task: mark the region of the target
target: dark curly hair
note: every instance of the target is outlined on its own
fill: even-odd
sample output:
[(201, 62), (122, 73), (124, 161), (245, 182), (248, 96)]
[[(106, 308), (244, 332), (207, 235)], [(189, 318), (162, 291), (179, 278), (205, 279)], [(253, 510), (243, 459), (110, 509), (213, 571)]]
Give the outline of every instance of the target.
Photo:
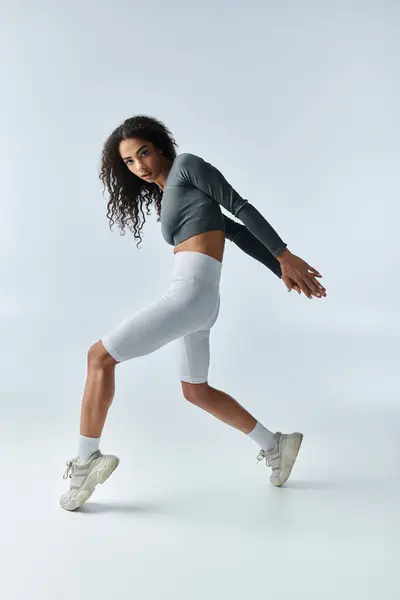
[[(153, 205), (156, 210), (158, 217), (157, 221), (160, 221), (161, 203), (163, 192), (157, 184), (144, 181), (131, 172), (121, 158), (119, 151), (119, 145), (122, 140), (133, 138), (141, 138), (154, 144), (172, 164), (176, 156), (175, 146), (177, 145), (170, 131), (161, 121), (148, 116), (138, 115), (126, 120), (112, 132), (104, 144), (101, 157), (101, 166), (99, 177), (104, 186), (103, 195), (107, 187), (109, 198), (107, 206), (107, 217), (110, 221), (110, 230), (116, 221), (122, 230), (121, 236), (125, 234), (125, 224), (134, 234), (134, 238), (139, 238), (138, 246), (142, 240), (140, 233), (145, 221), (143, 209), (145, 206), (148, 216), (150, 213), (149, 207)], [(140, 222), (139, 210), (144, 221)]]

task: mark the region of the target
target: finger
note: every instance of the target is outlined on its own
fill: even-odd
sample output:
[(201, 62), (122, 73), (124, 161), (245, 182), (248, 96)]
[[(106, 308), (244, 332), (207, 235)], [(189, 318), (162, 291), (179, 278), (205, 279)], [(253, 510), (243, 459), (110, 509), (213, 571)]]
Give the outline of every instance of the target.
[(319, 281), (318, 281), (313, 277), (311, 277), (312, 280), (318, 291), (321, 296), (326, 296), (326, 288), (322, 285), (321, 285)]
[(291, 280), (291, 283), (292, 289), (296, 291), (300, 296), (301, 294), (301, 290), (297, 283), (296, 284), (294, 280)]
[(305, 275), (306, 282), (308, 286), (311, 290), (314, 295), (318, 297), (325, 296), (326, 296), (326, 289), (313, 277), (309, 275)]
[(289, 276), (287, 275), (282, 275), (282, 277), (281, 277), (288, 289), (288, 292), (291, 292), (292, 290), (293, 289), (299, 293), (300, 295), (301, 293), (300, 289), (296, 281)]
[(309, 287), (305, 278), (301, 278), (303, 279), (297, 279), (296, 282), (299, 286), (301, 290), (308, 298), (312, 299), (312, 291)]
[(301, 291), (299, 286), (294, 279), (290, 278), (289, 278), (290, 280), (292, 289), (296, 291), (300, 294), (301, 294)]
[(282, 276), (282, 279), (286, 286), (289, 292), (291, 291), (292, 287), (292, 282), (290, 278), (286, 276)]
[(326, 291), (323, 285), (316, 279), (317, 275), (314, 275), (310, 273), (302, 273), (300, 276), (304, 278), (307, 284), (312, 290), (313, 292), (317, 292), (319, 290), (320, 292), (324, 292)]
[(315, 268), (310, 266), (311, 265), (308, 265), (308, 269), (310, 270), (312, 274), (318, 277), (323, 277)]
[(296, 284), (293, 284), (293, 289), (294, 289), (299, 293), (297, 294), (301, 295), (301, 291), (300, 287)]

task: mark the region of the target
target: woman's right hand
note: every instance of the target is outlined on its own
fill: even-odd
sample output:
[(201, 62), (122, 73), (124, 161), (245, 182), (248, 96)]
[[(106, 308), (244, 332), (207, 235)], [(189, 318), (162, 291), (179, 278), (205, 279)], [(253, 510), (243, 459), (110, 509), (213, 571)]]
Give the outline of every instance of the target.
[(295, 289), (300, 295), (302, 291), (310, 299), (314, 296), (319, 298), (326, 297), (326, 289), (317, 281), (316, 277), (323, 277), (316, 269), (312, 267), (305, 261), (299, 257), (293, 254), (286, 248), (283, 253), (276, 257), (280, 263), (282, 274), (282, 278), (288, 290)]

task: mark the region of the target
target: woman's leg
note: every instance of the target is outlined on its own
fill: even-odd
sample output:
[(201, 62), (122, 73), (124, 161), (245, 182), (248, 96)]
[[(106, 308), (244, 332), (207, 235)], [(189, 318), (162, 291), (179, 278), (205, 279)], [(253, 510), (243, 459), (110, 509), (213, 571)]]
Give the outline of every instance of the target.
[(199, 384), (195, 384), (182, 381), (181, 384), (184, 397), (193, 404), (203, 409), (227, 424), (241, 431), (246, 434), (250, 433), (255, 427), (257, 420), (231, 396), (222, 391), (210, 386), (207, 382)]
[(247, 434), (254, 429), (257, 420), (231, 396), (224, 392), (208, 385), (208, 376), (210, 361), (210, 333), (218, 318), (220, 307), (220, 295), (218, 301), (214, 312), (211, 316), (206, 328), (188, 334), (177, 340), (177, 352), (182, 390), (184, 397), (192, 403), (213, 415), (224, 422)]
[(102, 432), (109, 408), (113, 400), (115, 391), (115, 367), (117, 362), (105, 349), (101, 341), (99, 341), (91, 347), (88, 353), (88, 360), (87, 365), (88, 371), (82, 403), (80, 426), (80, 435), (91, 438), (99, 438)]
[(110, 331), (91, 347), (88, 354), (88, 373), (82, 402), (79, 447), (77, 457), (67, 462), (67, 469), (64, 474), (64, 479), (71, 478), (69, 490), (60, 498), (60, 505), (67, 510), (74, 510), (82, 505), (90, 497), (98, 483), (104, 483), (119, 464), (118, 456), (104, 455), (99, 450), (101, 436), (109, 408), (113, 400), (115, 389), (115, 368), (118, 363), (149, 354), (172, 341), (208, 325), (218, 300), (218, 287), (221, 264), (211, 257), (200, 253), (188, 252), (176, 254), (172, 282), (162, 297), (136, 312)]
[(181, 280), (172, 283), (163, 296), (145, 307), (135, 311), (133, 315), (125, 319), (90, 348), (88, 355), (88, 373), (82, 402), (80, 430), (80, 446), (79, 455), (90, 455), (91, 451), (96, 450), (115, 391), (115, 366), (121, 362), (151, 353), (168, 343), (194, 330), (201, 324), (210, 320), (206, 315), (213, 314), (219, 290), (203, 286), (202, 282), (191, 279)]
[(208, 380), (208, 375), (210, 360), (210, 332), (218, 316), (219, 304), (209, 324), (208, 329), (203, 329), (186, 335), (177, 341), (181, 384), (184, 397), (192, 403), (213, 415), (223, 422), (246, 434), (265, 450), (269, 450), (275, 447), (274, 433), (266, 428), (230, 395), (209, 385)]

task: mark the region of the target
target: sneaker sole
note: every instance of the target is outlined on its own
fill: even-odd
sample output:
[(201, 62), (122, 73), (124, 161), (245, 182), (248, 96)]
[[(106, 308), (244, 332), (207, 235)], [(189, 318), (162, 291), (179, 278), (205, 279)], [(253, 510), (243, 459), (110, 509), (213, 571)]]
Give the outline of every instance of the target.
[(276, 487), (280, 487), (287, 481), (290, 476), (298, 455), (303, 439), (304, 435), (300, 433), (293, 439), (289, 438), (286, 442), (284, 451), (285, 455), (288, 451), (290, 458), (289, 463), (286, 462), (281, 470), (281, 471), (285, 471), (285, 474), (281, 480), (277, 483), (271, 479), (271, 484)]
[(88, 474), (87, 478), (81, 488), (76, 491), (76, 495), (72, 496), (67, 502), (60, 501), (61, 507), (69, 511), (73, 511), (80, 507), (90, 498), (98, 484), (103, 484), (115, 470), (119, 464), (120, 460), (116, 457), (105, 457), (102, 455), (100, 465), (95, 465), (92, 471)]

